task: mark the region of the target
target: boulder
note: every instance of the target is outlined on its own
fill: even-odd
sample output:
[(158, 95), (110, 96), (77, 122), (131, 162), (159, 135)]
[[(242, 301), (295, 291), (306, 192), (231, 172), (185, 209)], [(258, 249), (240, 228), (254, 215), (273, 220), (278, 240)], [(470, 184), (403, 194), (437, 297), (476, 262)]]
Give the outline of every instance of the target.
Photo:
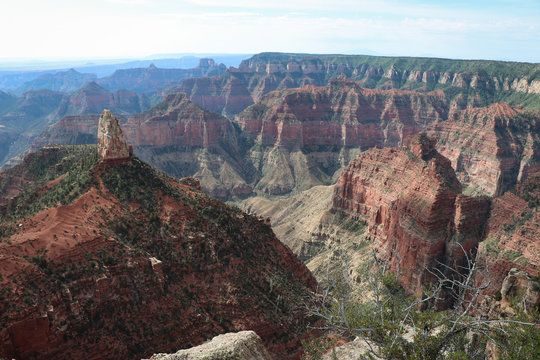
[(150, 360), (270, 360), (272, 359), (262, 342), (261, 338), (253, 331), (242, 331), (235, 333), (228, 333), (216, 336), (210, 341), (198, 346), (189, 349), (181, 350), (173, 354), (157, 354), (152, 356)]

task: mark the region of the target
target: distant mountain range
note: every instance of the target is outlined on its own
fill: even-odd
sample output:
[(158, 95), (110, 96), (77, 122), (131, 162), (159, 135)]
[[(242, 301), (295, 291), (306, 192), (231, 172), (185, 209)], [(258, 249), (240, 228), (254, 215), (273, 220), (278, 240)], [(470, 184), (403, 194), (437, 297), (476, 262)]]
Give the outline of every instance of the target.
[[(58, 73), (65, 73), (72, 69), (84, 74), (84, 76), (90, 76), (94, 79), (108, 76), (112, 74), (117, 70), (139, 68), (145, 68), (153, 64), (155, 67), (171, 69), (188, 69), (196, 67), (201, 59), (210, 57), (207, 55), (179, 55), (173, 58), (174, 54), (166, 58), (145, 59), (128, 61), (110, 60), (108, 62), (103, 60), (90, 62), (86, 61), (70, 62), (35, 62), (16, 64), (12, 63), (0, 64), (0, 91), (13, 92), (11, 93), (21, 94), (31, 88), (32, 86), (25, 86), (24, 84), (45, 75), (54, 76)], [(218, 64), (222, 63), (225, 67), (236, 66), (243, 60), (252, 55), (245, 54), (212, 54), (211, 57)], [(75, 89), (70, 90), (63, 90), (56, 88), (46, 86), (47, 89), (62, 91), (72, 91)], [(35, 85), (45, 85), (39, 82), (32, 87), (37, 90), (41, 88)], [(78, 88), (85, 84), (79, 84)]]

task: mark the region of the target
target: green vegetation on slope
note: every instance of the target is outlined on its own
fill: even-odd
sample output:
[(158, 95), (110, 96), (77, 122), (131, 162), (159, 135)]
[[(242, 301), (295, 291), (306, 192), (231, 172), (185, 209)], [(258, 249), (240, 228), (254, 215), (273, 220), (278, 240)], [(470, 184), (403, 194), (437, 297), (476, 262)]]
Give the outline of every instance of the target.
[(309, 62), (317, 59), (321, 61), (326, 65), (331, 64), (343, 64), (351, 66), (369, 65), (381, 67), (385, 71), (393, 67), (397, 70), (408, 71), (414, 70), (458, 73), (471, 72), (492, 77), (494, 76), (526, 78), (528, 81), (540, 79), (540, 64), (519, 62), (496, 61), (490, 60), (461, 60), (438, 58), (416, 57), (392, 57), (386, 56), (323, 54), (272, 53), (268, 52), (255, 55), (244, 62), (258, 61), (267, 62), (287, 62), (291, 60)]
[[(22, 176), (32, 184), (27, 186), (4, 208), (0, 209), (5, 221), (18, 219), (32, 215), (46, 208), (72, 203), (75, 199), (88, 190), (95, 181), (91, 171), (98, 162), (97, 149), (95, 145), (84, 145), (80, 146), (65, 146), (47, 147), (27, 157), (23, 164), (6, 171), (0, 181), (0, 194), (6, 191), (12, 177)], [(60, 177), (62, 178), (55, 184), (47, 185), (47, 183)]]

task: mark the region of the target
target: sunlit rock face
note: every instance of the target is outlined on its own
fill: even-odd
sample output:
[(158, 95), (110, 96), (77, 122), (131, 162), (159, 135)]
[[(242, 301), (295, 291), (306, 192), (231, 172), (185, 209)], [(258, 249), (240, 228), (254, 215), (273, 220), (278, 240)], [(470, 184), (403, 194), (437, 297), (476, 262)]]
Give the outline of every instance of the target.
[(113, 116), (110, 110), (104, 110), (99, 120), (98, 127), (98, 151), (102, 160), (112, 160), (129, 159), (130, 155), (129, 148), (119, 125), (117, 118)]

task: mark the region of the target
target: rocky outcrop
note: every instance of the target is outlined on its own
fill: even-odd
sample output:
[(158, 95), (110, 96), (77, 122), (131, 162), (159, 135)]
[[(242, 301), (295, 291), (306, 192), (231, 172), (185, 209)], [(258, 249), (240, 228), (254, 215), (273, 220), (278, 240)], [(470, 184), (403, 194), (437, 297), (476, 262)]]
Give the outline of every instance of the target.
[(236, 333), (229, 333), (220, 335), (215, 337), (210, 341), (202, 345), (186, 350), (181, 350), (173, 354), (157, 354), (152, 356), (149, 360), (256, 360), (272, 360), (272, 358), (264, 346), (259, 336), (254, 331), (244, 331)]
[(370, 351), (376, 350), (376, 345), (370, 343), (366, 343), (365, 339), (358, 338), (354, 340), (342, 345), (337, 346), (326, 354), (323, 355), (321, 359), (324, 360), (335, 360), (336, 358), (340, 360), (356, 360), (362, 357), (371, 355)]
[(538, 311), (540, 308), (540, 287), (537, 281), (530, 276), (527, 272), (514, 268), (512, 268), (504, 280), (501, 289), (501, 293), (502, 301), (511, 302), (513, 297), (523, 301), (523, 305), (527, 311)]
[(461, 194), (461, 186), (448, 160), (438, 153), (434, 148), (434, 141), (421, 133), (407, 140), (407, 147), (400, 149), (372, 149), (363, 153), (344, 170), (338, 181), (333, 198), (333, 211), (344, 212), (350, 216), (366, 222), (373, 241), (381, 259), (388, 261), (390, 268), (396, 273), (400, 273), (400, 282), (409, 292), (420, 292), (423, 284), (432, 279), (428, 271), (444, 264), (451, 266), (463, 265), (464, 253), (476, 249), (484, 234), (483, 229), (489, 213), (489, 200), (471, 198)]
[(505, 104), (496, 103), (486, 108), (475, 108), (455, 112), (451, 115), (449, 120), (432, 125), (425, 131), (428, 135), (437, 139), (437, 149), (441, 154), (450, 159), (460, 181), (467, 187), (466, 193), (494, 196), (500, 195), (514, 187), (519, 180), (526, 178), (529, 173), (537, 171), (540, 167), (540, 114), (533, 112), (528, 112), (514, 109)]
[(117, 118), (113, 116), (110, 110), (104, 110), (99, 119), (98, 126), (98, 153), (102, 161), (114, 161), (129, 160), (130, 156), (130, 152), (129, 147), (124, 137)]
[[(217, 334), (252, 329), (260, 335), (265, 346), (275, 358), (286, 359), (296, 356), (307, 325), (302, 304), (303, 295), (315, 289), (316, 284), (312, 276), (287, 247), (280, 243), (269, 227), (256, 218), (209, 197), (196, 188), (193, 180), (183, 181), (164, 176), (136, 158), (120, 163), (100, 162), (95, 146), (77, 147), (56, 146), (29, 157), (24, 163), (5, 172), (0, 183), (0, 194), (8, 194), (10, 204), (2, 208), (0, 255), (0, 358), (48, 359), (88, 358), (99, 359), (139, 359), (158, 352), (170, 352), (199, 345)], [(8, 181), (17, 174), (21, 181)]]
[[(503, 97), (504, 93), (510, 91), (537, 96), (540, 92), (540, 80), (536, 78), (537, 64), (511, 63), (492, 61), (478, 61), (414, 58), (384, 57), (353, 55), (319, 55), (268, 53), (261, 53), (243, 61), (238, 69), (231, 67), (223, 75), (210, 78), (187, 79), (181, 86), (173, 88), (171, 92), (181, 91), (187, 93), (191, 100), (204, 107), (227, 116), (233, 116), (248, 106), (260, 100), (262, 96), (272, 91), (309, 85), (324, 86), (332, 78), (342, 74), (358, 82), (366, 88), (430, 91), (437, 89), (453, 88), (470, 92), (471, 94), (464, 93), (466, 102), (474, 106), (484, 106)], [(486, 93), (491, 99), (485, 102)], [(516, 105), (520, 103), (518, 99)]]

